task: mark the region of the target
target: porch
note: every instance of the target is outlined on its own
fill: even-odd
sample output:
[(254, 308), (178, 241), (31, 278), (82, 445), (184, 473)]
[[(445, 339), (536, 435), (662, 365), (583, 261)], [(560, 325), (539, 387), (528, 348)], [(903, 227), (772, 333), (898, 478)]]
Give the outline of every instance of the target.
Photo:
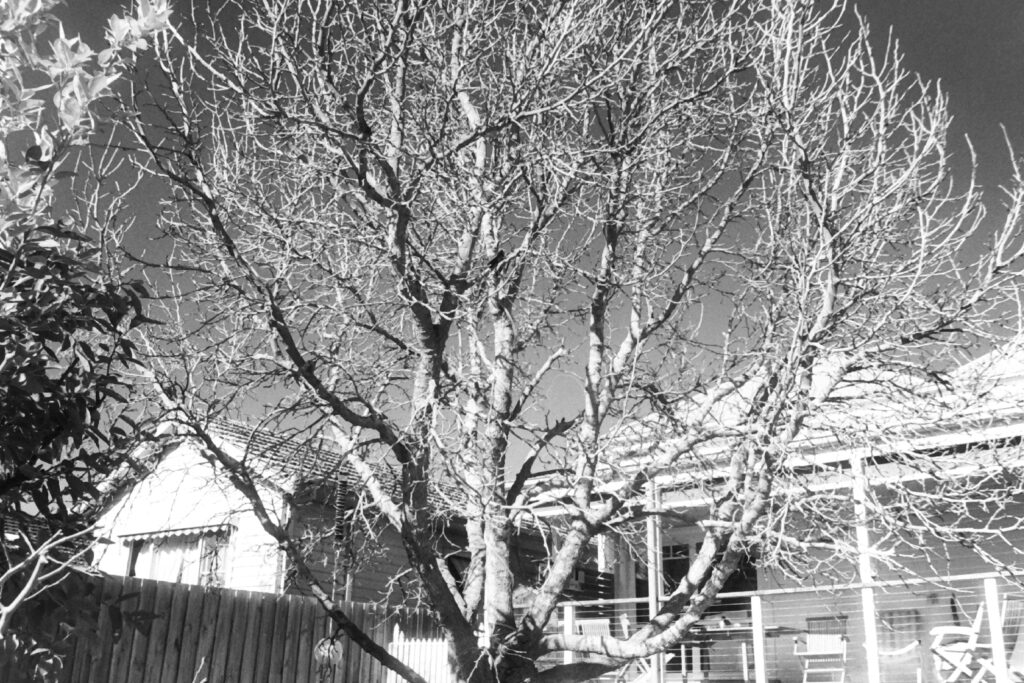
[[(995, 572), (838, 586), (809, 586), (722, 594), (719, 603), (708, 612), (682, 647), (603, 678), (603, 681), (763, 683), (801, 681), (808, 683), (906, 683), (1007, 682), (1024, 679), (1024, 588)], [(641, 598), (564, 602), (552, 630), (627, 637), (657, 610), (658, 601)], [(841, 644), (842, 653), (831, 653), (823, 666), (819, 660), (808, 672), (806, 652), (824, 643)], [(572, 662), (574, 655), (566, 652), (564, 662)]]

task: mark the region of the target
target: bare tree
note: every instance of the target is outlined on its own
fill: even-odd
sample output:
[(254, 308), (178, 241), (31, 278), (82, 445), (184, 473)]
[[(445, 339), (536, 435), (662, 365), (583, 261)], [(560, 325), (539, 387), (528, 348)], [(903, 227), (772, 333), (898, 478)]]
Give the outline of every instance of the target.
[[(378, 512), (398, 531), (426, 599), (449, 641), (460, 681), (580, 681), (680, 643), (751, 547), (766, 561), (799, 565), (816, 548), (851, 550), (838, 533), (827, 542), (801, 532), (831, 517), (801, 492), (804, 484), (794, 459), (809, 429), (817, 435), (843, 404), (868, 404), (863, 384), (880, 390), (892, 410), (931, 416), (947, 373), (978, 342), (1000, 332), (994, 324), (1019, 269), (1020, 177), (1008, 179), (1005, 220), (986, 221), (979, 188), (950, 180), (945, 97), (903, 69), (897, 47), (870, 44), (867, 27), (841, 4), (795, 0), (622, 2), (503, 0), (428, 3), (271, 0), (259, 3), (201, 2), (159, 51), (160, 74), (125, 100), (126, 122), (171, 190), (160, 224), (173, 247), (158, 282), (171, 283), (165, 336), (148, 338), (160, 387), (201, 437), (210, 416), (256, 414), (279, 429), (339, 435)], [(647, 486), (658, 477), (681, 480), (710, 494), (702, 550), (657, 617), (628, 640), (544, 633), (559, 597), (595, 539), (628, 527), (644, 514)], [(509, 540), (517, 524), (554, 525), (551, 562), (517, 617)], [(453, 513), (430, 502), (450, 486), (462, 487), (470, 568), (460, 589), (442, 559), (435, 519)], [(295, 541), (266, 514), (263, 520), (342, 628), (408, 680), (421, 680), (357, 630), (313, 580)], [(212, 454), (261, 510), (249, 470), (207, 440)], [(400, 499), (390, 498), (371, 461), (381, 453), (402, 482)], [(538, 671), (539, 657), (565, 649), (599, 656)], [(535, 520), (538, 506), (562, 506), (557, 522)]]

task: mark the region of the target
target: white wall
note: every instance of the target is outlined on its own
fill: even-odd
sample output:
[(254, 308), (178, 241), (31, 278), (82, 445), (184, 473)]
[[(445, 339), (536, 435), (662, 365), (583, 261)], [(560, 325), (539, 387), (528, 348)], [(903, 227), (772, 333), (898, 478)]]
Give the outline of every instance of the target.
[[(182, 443), (165, 456), (155, 471), (113, 504), (99, 519), (99, 537), (109, 539), (109, 543), (97, 545), (95, 563), (100, 570), (113, 574), (126, 574), (128, 567), (130, 545), (121, 538), (126, 535), (228, 523), (233, 527), (227, 552), (224, 584), (229, 588), (269, 592), (280, 591), (280, 551), (259, 524), (248, 501), (223, 477), (215, 477), (213, 468), (190, 443)], [(284, 508), (281, 496), (265, 487), (260, 487), (260, 494), (266, 506), (275, 516), (280, 516)]]

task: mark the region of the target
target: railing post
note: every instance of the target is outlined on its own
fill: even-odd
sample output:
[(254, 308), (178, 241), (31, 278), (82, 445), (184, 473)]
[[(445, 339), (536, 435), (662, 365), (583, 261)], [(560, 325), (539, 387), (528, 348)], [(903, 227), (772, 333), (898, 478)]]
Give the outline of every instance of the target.
[[(655, 481), (649, 481), (648, 490), (650, 513), (646, 523), (648, 575), (648, 613), (650, 620), (656, 617), (660, 608), (660, 599), (662, 588), (661, 576), (662, 572), (662, 537), (660, 496)], [(664, 655), (659, 653), (652, 658), (653, 677), (655, 683), (664, 683)]]
[(868, 482), (862, 459), (858, 453), (854, 453), (850, 459), (853, 487), (854, 512), (856, 521), (856, 535), (858, 550), (858, 571), (861, 584), (861, 604), (864, 627), (866, 662), (867, 683), (880, 683), (881, 677), (874, 589), (873, 585), (875, 580), (871, 557), (873, 552), (868, 527), (868, 516), (866, 503)]
[[(751, 602), (753, 652), (755, 674), (755, 683), (767, 683), (764, 624), (761, 597), (757, 595), (752, 595)], [(745, 681), (748, 673), (743, 671)]]
[[(567, 603), (563, 605), (563, 634), (567, 636), (574, 636), (575, 628), (575, 606)], [(573, 653), (570, 649), (563, 652), (563, 664), (571, 664), (573, 661)]]
[(999, 607), (999, 596), (997, 583), (995, 578), (985, 578), (984, 583), (984, 588), (986, 607), (990, 632), (992, 660), (996, 683), (1009, 683), (1009, 675), (1006, 656), (1002, 617)]
[(877, 617), (874, 588), (869, 585), (861, 588), (861, 606), (863, 615), (865, 640), (864, 645), (867, 662), (868, 683), (877, 683), (881, 680), (880, 667), (880, 659), (878, 643)]

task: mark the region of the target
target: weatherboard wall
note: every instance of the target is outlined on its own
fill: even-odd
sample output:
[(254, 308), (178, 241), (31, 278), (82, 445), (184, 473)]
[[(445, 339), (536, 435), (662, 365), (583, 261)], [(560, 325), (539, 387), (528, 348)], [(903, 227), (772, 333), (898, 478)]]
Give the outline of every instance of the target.
[[(175, 530), (228, 525), (230, 534), (225, 561), (225, 586), (233, 589), (274, 592), (281, 588), (281, 557), (276, 545), (261, 527), (248, 500), (223, 477), (216, 476), (213, 467), (189, 443), (181, 443), (166, 454), (153, 472), (126, 492), (101, 515), (98, 521), (101, 537), (108, 542), (96, 546), (95, 565), (103, 572), (122, 575), (127, 574), (131, 549), (130, 544), (125, 538), (142, 534), (157, 534)], [(280, 515), (283, 508), (282, 496), (266, 487), (260, 487), (258, 492), (271, 514)]]

